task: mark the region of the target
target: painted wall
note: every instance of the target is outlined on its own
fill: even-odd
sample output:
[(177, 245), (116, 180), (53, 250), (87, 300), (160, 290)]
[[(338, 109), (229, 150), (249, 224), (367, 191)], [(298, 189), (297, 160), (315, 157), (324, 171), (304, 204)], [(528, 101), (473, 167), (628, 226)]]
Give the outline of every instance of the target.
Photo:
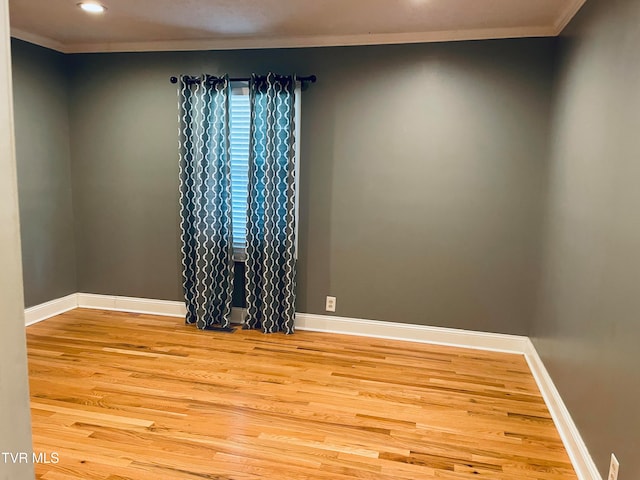
[(640, 203), (640, 136), (638, 132), (640, 124), (640, 0), (589, 0), (561, 38), (549, 179), (549, 212), (546, 224), (545, 258), (539, 312), (532, 329), (534, 343), (569, 409), (603, 477), (607, 476), (610, 453), (615, 452), (620, 462), (620, 479), (640, 479), (640, 416), (636, 413), (640, 400), (639, 350), (640, 328), (640, 217), (638, 210)]
[(521, 334), (527, 334), (537, 285), (548, 136), (549, 102), (552, 80), (553, 39), (346, 48), (203, 52), (77, 55), (72, 57), (70, 111), (72, 166), (79, 291), (177, 300), (181, 298), (177, 197), (176, 92), (167, 77), (182, 73), (227, 73), (237, 76), (269, 71), (317, 74), (320, 80), (306, 91), (303, 98), (300, 252), (298, 275), (298, 312), (324, 313), (324, 296), (337, 295), (337, 315)]
[(75, 238), (74, 240), (68, 114), (68, 80), (66, 76), (66, 60), (64, 55), (20, 41), (12, 40), (16, 146), (21, 223), (25, 301), (27, 307), (77, 292)]
[[(21, 263), (20, 233), (16, 171), (11, 80), (11, 60), (9, 34), (8, 0), (0, 0), (0, 7), (0, 226), (0, 310), (0, 452), (18, 453), (23, 452), (31, 454), (31, 423), (28, 384)], [(33, 464), (6, 462), (3, 456), (0, 460), (0, 480), (26, 480), (34, 478)]]

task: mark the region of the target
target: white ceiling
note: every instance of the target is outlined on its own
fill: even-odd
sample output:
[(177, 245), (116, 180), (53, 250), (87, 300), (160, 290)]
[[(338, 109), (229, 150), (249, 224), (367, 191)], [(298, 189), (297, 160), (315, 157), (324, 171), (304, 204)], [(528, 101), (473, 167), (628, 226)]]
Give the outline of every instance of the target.
[(67, 53), (83, 52), (220, 49), (383, 44), (497, 38), (557, 36), (586, 0), (100, 0), (108, 9), (103, 15), (90, 15), (80, 10), (76, 5), (79, 0), (10, 0), (12, 36)]

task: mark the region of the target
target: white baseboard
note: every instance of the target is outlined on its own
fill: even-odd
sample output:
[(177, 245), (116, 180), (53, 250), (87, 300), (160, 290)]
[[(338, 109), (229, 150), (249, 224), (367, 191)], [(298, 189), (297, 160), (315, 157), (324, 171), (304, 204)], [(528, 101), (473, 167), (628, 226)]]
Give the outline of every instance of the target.
[(78, 307), (77, 294), (74, 293), (61, 298), (50, 301), (25, 309), (25, 324), (28, 326)]
[[(315, 331), (438, 344), (505, 352), (523, 354), (528, 341), (527, 337), (418, 325), (301, 313), (296, 313), (296, 328), (302, 330)], [(24, 310), (27, 325), (46, 319), (77, 307), (179, 317), (185, 317), (186, 309), (184, 302), (82, 293), (77, 293)], [(232, 308), (232, 323), (244, 323), (246, 308)]]
[(100, 309), (167, 316), (178, 317), (184, 317), (186, 314), (186, 308), (184, 302), (176, 301), (159, 300), (129, 297), (104, 295), (82, 293), (78, 293), (78, 306), (82, 308)]
[(522, 336), (492, 333), (400, 323), (359, 319), (301, 313), (296, 313), (296, 329), (314, 331), (372, 337), (461, 347), (520, 354), (524, 353), (529, 338)]
[(572, 418), (550, 376), (530, 339), (526, 339), (525, 358), (534, 377), (561, 437), (579, 480), (603, 480)]
[[(187, 314), (184, 302), (105, 295), (81, 293), (76, 293), (29, 308), (25, 310), (25, 322), (27, 326), (76, 308), (84, 308), (108, 310), (176, 317), (183, 317)], [(231, 323), (243, 324), (247, 309), (233, 307)]]
[[(596, 467), (577, 429), (552, 380), (529, 338), (524, 336), (489, 333), (456, 329), (390, 322), (301, 313), (296, 313), (296, 329), (314, 331), (427, 343), (518, 354), (524, 355), (562, 439), (573, 465), (580, 480), (602, 480)], [(79, 293), (45, 303), (25, 310), (26, 325), (30, 325), (77, 307), (181, 317), (185, 317), (186, 309), (183, 302), (103, 295)], [(246, 309), (234, 308), (232, 314), (232, 323), (243, 323)]]
[(246, 315), (246, 308), (241, 308), (233, 307), (232, 310), (231, 319), (231, 323), (234, 324), (243, 324), (245, 323)]
[[(186, 313), (186, 307), (184, 302), (180, 301), (170, 301), (118, 296), (113, 296), (94, 294), (78, 293), (78, 307), (83, 308), (98, 309), (147, 314), (177, 317), (185, 317)], [(233, 307), (231, 315), (231, 323), (238, 324), (244, 323), (246, 309)]]

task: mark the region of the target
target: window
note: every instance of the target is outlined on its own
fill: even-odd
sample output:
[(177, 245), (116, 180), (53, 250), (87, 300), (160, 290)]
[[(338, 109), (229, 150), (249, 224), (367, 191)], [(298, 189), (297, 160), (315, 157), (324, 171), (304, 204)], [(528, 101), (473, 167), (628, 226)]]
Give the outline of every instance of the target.
[[(250, 109), (249, 92), (246, 84), (239, 83), (232, 86), (230, 100), (230, 143), (231, 165), (232, 215), (234, 260), (239, 261), (244, 261), (246, 256), (248, 177), (250, 119)], [(296, 140), (295, 151), (296, 203), (295, 207), (296, 229), (295, 233), (296, 241), (296, 258), (297, 256), (297, 247), (299, 211), (298, 205), (299, 179), (300, 133), (301, 91), (299, 83), (295, 92), (295, 136)]]
[(244, 86), (234, 86), (231, 91), (230, 102), (230, 138), (232, 209), (233, 245), (235, 259), (240, 261), (244, 260), (246, 245), (246, 236), (248, 185), (249, 132), (250, 128), (250, 107), (248, 87)]

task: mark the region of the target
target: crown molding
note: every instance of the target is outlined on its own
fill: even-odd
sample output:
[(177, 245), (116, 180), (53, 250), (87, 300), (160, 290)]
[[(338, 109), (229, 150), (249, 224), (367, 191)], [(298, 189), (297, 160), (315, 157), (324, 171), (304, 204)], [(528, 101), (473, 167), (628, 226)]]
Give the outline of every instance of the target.
[(70, 53), (67, 52), (64, 44), (53, 39), (35, 34), (19, 29), (12, 27), (10, 31), (11, 37), (31, 43), (37, 45), (53, 50), (57, 51), (61, 53)]
[(78, 53), (150, 52), (159, 51), (183, 51), (226, 50), (321, 47), (379, 45), (445, 42), (454, 41), (537, 37), (547, 37), (556, 35), (554, 26), (550, 27), (543, 26), (539, 27), (483, 29), (471, 30), (457, 30), (434, 32), (397, 33), (329, 36), (304, 36), (239, 38), (138, 42), (124, 42), (64, 44), (49, 38), (37, 35), (18, 29), (12, 29), (11, 33), (13, 37), (63, 53), (71, 54)]
[(555, 24), (554, 29), (554, 36), (560, 35), (565, 28), (578, 12), (586, 2), (586, 0), (575, 0), (570, 2), (564, 15), (561, 16)]

